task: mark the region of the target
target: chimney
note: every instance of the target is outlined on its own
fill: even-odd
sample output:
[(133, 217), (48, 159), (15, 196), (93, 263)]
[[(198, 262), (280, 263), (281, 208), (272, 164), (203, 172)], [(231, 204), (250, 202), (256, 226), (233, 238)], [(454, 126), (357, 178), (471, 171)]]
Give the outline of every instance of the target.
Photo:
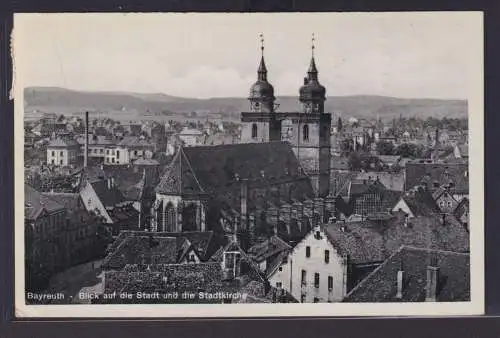
[(426, 302), (435, 302), (437, 298), (438, 287), (439, 281), (439, 268), (437, 262), (437, 257), (433, 254), (430, 259), (430, 262), (427, 268), (427, 273), (426, 296)]
[(403, 263), (401, 259), (400, 263), (400, 267), (398, 271), (397, 272), (397, 289), (396, 298), (398, 299), (402, 299), (403, 297), (404, 277), (405, 277), (404, 272)]
[(247, 179), (242, 179), (240, 189), (241, 187), (240, 196), (240, 204), (241, 224), (243, 229), (247, 229), (247, 214), (248, 216), (247, 204), (248, 186)]
[(87, 168), (88, 164), (88, 155), (89, 135), (89, 113), (87, 110), (85, 113), (85, 135), (84, 154), (84, 168)]

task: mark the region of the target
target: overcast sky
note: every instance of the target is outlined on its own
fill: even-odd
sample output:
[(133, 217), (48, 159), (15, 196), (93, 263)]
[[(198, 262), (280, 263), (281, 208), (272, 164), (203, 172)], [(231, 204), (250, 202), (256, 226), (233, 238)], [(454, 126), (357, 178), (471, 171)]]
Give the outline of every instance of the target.
[(275, 95), (297, 95), (310, 60), (312, 32), (316, 37), (315, 54), (321, 82), (327, 87), (327, 95), (383, 95), (399, 97), (454, 98), (467, 99), (470, 71), (478, 60), (477, 40), (483, 38), (478, 13), (436, 13), (403, 13), (241, 14), (16, 14), (14, 25), (14, 44), (16, 80), (24, 86), (57, 86), (80, 90), (128, 91), (150, 93), (159, 92), (177, 96), (206, 98), (210, 97), (247, 96), (249, 88), (255, 80), (260, 55), (258, 34), (263, 33), (265, 40), (265, 57), (269, 73), (268, 78), (275, 88)]

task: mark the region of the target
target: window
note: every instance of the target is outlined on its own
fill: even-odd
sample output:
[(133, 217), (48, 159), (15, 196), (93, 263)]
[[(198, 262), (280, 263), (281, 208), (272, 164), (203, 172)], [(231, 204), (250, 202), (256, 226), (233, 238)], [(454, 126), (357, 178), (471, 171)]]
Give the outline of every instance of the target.
[(138, 155), (138, 151), (136, 149), (134, 152), (135, 157), (136, 156)]
[(440, 201), (439, 204), (439, 205), (441, 208), (444, 207), (445, 204), (444, 201)]
[(314, 278), (314, 284), (315, 288), (319, 288), (320, 281), (320, 277), (319, 273), (315, 273)]
[(118, 149), (116, 152), (116, 156), (119, 160), (120, 155), (120, 151)]
[(303, 128), (303, 139), (304, 141), (308, 141), (309, 139), (309, 127), (308, 125), (304, 125)]
[(301, 303), (305, 303), (306, 299), (306, 295), (305, 294), (301, 294)]
[(52, 156), (55, 156), (55, 151), (53, 151), (51, 152)]
[(301, 270), (301, 282), (304, 286), (306, 283), (306, 270)]
[(60, 151), (60, 156), (64, 156), (64, 155), (63, 151)]
[(282, 270), (283, 272), (283, 267), (281, 265), (278, 270), (281, 272)]
[(100, 149), (100, 153), (103, 154), (104, 153), (104, 149)]
[(333, 278), (332, 276), (328, 276), (328, 289), (329, 291), (333, 290)]
[(109, 153), (109, 149), (108, 150), (107, 148), (106, 153), (108, 156), (110, 152)]
[(325, 263), (329, 263), (330, 259), (330, 255), (329, 250), (325, 250)]
[(106, 158), (106, 162), (109, 163), (110, 161), (110, 159), (108, 158)]
[(254, 123), (252, 126), (252, 139), (256, 139), (257, 137), (257, 124)]
[(449, 208), (452, 206), (452, 202), (450, 201), (449, 202), (448, 200), (447, 205)]
[(309, 258), (311, 254), (310, 250), (310, 246), (307, 246), (306, 249), (306, 257)]
[(53, 158), (51, 161), (51, 164), (55, 164), (55, 160)]
[(112, 163), (115, 163), (115, 158), (112, 158)]
[(282, 288), (282, 282), (277, 282), (276, 285), (277, 288)]
[(60, 165), (64, 164), (63, 163), (63, 160), (60, 160)]

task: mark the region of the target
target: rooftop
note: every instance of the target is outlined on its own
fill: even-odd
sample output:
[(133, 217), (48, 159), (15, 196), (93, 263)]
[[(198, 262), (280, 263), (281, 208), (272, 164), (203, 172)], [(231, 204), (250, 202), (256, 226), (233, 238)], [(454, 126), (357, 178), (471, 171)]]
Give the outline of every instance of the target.
[[(439, 270), (439, 277), (436, 300), (440, 302), (470, 301), (470, 261), (469, 254), (402, 246), (382, 264), (353, 289), (348, 293), (343, 302), (420, 302), (425, 301), (426, 295), (427, 274), (430, 258), (434, 257), (437, 261), (436, 265)], [(396, 298), (397, 290), (397, 275), (399, 270), (404, 271), (404, 280), (402, 290), (402, 298)]]

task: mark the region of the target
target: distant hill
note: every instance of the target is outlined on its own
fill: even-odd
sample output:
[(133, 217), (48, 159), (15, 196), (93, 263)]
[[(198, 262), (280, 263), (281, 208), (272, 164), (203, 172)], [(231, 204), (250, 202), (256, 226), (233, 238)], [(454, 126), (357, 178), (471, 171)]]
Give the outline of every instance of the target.
[[(89, 110), (113, 115), (121, 113), (138, 118), (149, 116), (163, 116), (178, 113), (184, 113), (197, 112), (199, 117), (214, 114), (237, 118), (240, 112), (249, 110), (247, 98), (222, 98), (198, 99), (177, 97), (159, 93), (146, 94), (122, 92), (95, 92), (77, 91), (54, 87), (30, 87), (25, 89), (24, 95), (26, 112), (39, 111), (61, 113), (74, 113)], [(378, 116), (383, 119), (388, 119), (402, 115), (406, 117), (467, 117), (467, 100), (411, 99), (406, 99), (378, 96), (340, 96), (338, 97), (328, 97), (326, 103), (326, 111), (340, 113), (346, 117), (369, 118)], [(276, 102), (280, 104), (279, 111), (296, 111), (300, 109), (298, 98), (290, 96), (279, 96)]]

